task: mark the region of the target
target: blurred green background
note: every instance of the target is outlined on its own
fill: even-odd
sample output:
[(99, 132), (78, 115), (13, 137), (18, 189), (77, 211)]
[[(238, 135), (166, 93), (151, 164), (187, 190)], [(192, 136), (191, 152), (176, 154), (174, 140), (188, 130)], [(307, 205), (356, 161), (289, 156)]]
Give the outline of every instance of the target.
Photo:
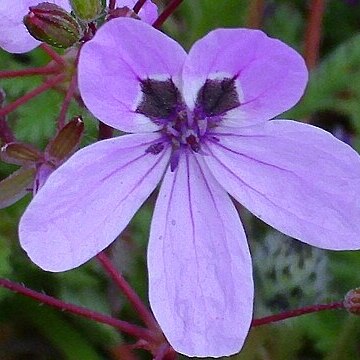
[[(253, 255), (256, 286), (255, 317), (263, 316), (289, 309), (321, 302), (340, 300), (347, 291), (360, 285), (360, 252), (333, 252), (311, 248), (270, 229), (237, 204), (238, 210), (245, 225)], [(309, 85), (302, 101), (283, 117), (309, 121), (335, 133), (359, 150), (360, 146), (360, 0), (327, 0), (319, 65), (311, 72)], [(63, 360), (150, 359), (150, 355), (140, 351), (129, 354), (122, 345), (133, 341), (111, 328), (51, 309), (0, 288), (0, 360), (30, 359), (43, 360)], [(0, 277), (10, 279), (47, 294), (134, 322), (138, 322), (135, 314), (96, 262), (92, 261), (78, 269), (60, 274), (45, 273), (31, 263), (19, 246), (17, 234), (18, 220), (31, 199), (30, 195), (14, 205), (0, 211)], [(311, 360), (360, 360), (360, 319), (349, 315), (344, 311), (333, 311), (310, 315), (251, 330), (242, 353), (232, 358), (242, 360), (284, 360), (288, 359)], [(245, 27), (249, 25), (251, 0), (185, 0), (177, 12), (166, 23), (163, 29), (188, 49), (198, 39), (216, 27)], [(111, 248), (113, 260), (142, 298), (147, 302), (146, 248), (152, 211), (156, 194), (154, 194), (141, 209), (135, 218)], [(8, 120), (18, 139), (31, 143), (43, 148), (55, 131), (55, 122), (63, 97), (53, 90), (39, 96), (9, 115)], [(277, 37), (302, 52), (310, 1), (264, 0), (265, 8), (262, 20), (262, 29), (272, 36)], [(0, 70), (18, 69), (45, 64), (49, 60), (40, 49), (23, 55), (12, 55), (0, 50)], [(0, 80), (0, 87), (6, 90), (8, 103), (42, 83), (40, 76), (7, 80)], [(96, 120), (82, 109), (73, 104), (69, 112), (74, 115), (83, 115), (86, 127), (83, 145), (94, 142), (97, 137)], [(4, 179), (15, 170), (15, 166), (0, 163), (0, 179)], [(156, 1), (163, 8), (166, 1)]]

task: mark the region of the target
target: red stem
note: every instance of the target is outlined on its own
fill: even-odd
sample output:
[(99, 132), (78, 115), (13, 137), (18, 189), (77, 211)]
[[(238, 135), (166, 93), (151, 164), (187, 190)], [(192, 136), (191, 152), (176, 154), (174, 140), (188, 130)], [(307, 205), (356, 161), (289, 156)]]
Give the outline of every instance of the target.
[(258, 29), (256, 28), (261, 28), (262, 24), (265, 6), (265, 4), (264, 0), (254, 0), (250, 2), (249, 7), (247, 25), (249, 28), (253, 28)]
[(76, 70), (73, 75), (64, 99), (62, 104), (60, 113), (57, 122), (57, 126), (59, 130), (63, 128), (65, 125), (66, 115), (72, 99), (77, 87), (77, 77)]
[(59, 66), (43, 66), (45, 67), (40, 67), (30, 68), (18, 70), (10, 70), (0, 71), (0, 79), (19, 77), (25, 76), (40, 75), (45, 75), (50, 74), (59, 73), (61, 69)]
[[(73, 97), (78, 104), (79, 106), (84, 108), (85, 106), (85, 104), (84, 104), (82, 99), (80, 95), (76, 94), (75, 93)], [(55, 87), (54, 90), (55, 90), (61, 94), (65, 96), (66, 96), (66, 91), (65, 91), (62, 89), (58, 87)]]
[(344, 309), (343, 302), (334, 302), (336, 303), (324, 304), (314, 305), (297, 309), (292, 310), (258, 319), (253, 319), (251, 327), (255, 327), (264, 325), (290, 318), (300, 316), (311, 313), (327, 310)]
[(170, 346), (166, 342), (159, 347), (159, 348), (155, 357), (154, 356), (154, 360), (164, 360), (166, 356), (169, 351)]
[(91, 32), (91, 38), (96, 34), (97, 30), (96, 24), (93, 22), (92, 22), (88, 24), (88, 26)]
[(66, 62), (62, 56), (60, 55), (48, 45), (44, 43), (43, 42), (40, 46), (41, 49), (45, 52), (56, 62), (61, 66), (64, 67), (66, 64)]
[(72, 304), (67, 303), (48, 295), (31, 290), (20, 284), (4, 279), (0, 279), (0, 286), (30, 298), (34, 300), (60, 310), (69, 312), (73, 314), (87, 318), (87, 319), (108, 325), (118, 329), (123, 332), (137, 338), (149, 341), (153, 341), (153, 337), (150, 331), (141, 327), (129, 323), (121, 320), (116, 319), (110, 316), (96, 312), (86, 308)]
[(169, 346), (167, 352), (163, 358), (163, 360), (176, 360), (177, 358), (177, 354), (174, 349)]
[[(7, 122), (6, 116), (0, 116), (0, 145), (1, 143), (2, 142), (7, 143), (15, 141), (15, 137)], [(6, 95), (4, 91), (0, 88), (0, 110), (1, 108), (5, 102)]]
[(164, 343), (158, 348), (156, 354), (154, 358), (154, 360), (174, 360), (177, 358), (177, 354), (173, 348), (167, 343)]
[(157, 332), (161, 332), (152, 314), (129, 284), (127, 282), (121, 274), (115, 267), (107, 255), (103, 252), (97, 255), (97, 259), (101, 264), (108, 274), (133, 306), (139, 316), (144, 322), (148, 328)]
[(75, 67), (74, 66), (74, 71), (72, 74), (71, 80), (61, 107), (61, 109), (57, 122), (57, 126), (59, 130), (63, 128), (65, 125), (66, 115), (71, 102), (77, 89), (77, 69), (80, 53), (80, 49), (79, 49), (74, 63)]
[(116, 0), (110, 0), (109, 3), (109, 9), (111, 10), (115, 9), (116, 4)]
[(319, 55), (319, 50), (321, 38), (322, 26), (322, 21), (325, 9), (325, 0), (312, 0), (310, 7), (309, 14), (309, 18), (306, 31), (305, 38), (305, 44), (304, 55), (305, 61), (307, 65), (310, 70), (316, 67)]
[(5, 117), (0, 117), (0, 145), (2, 141), (4, 144), (16, 141), (15, 137), (6, 120)]
[(5, 118), (3, 116), (1, 117), (0, 118), (0, 145), (2, 141), (3, 142), (6, 144), (10, 142), (16, 141), (15, 138), (15, 137), (8, 124)]
[(44, 92), (55, 86), (64, 80), (65, 76), (64, 74), (60, 74), (49, 80), (50, 81), (44, 83), (13, 102), (0, 109), (0, 117), (6, 115), (17, 108), (31, 99)]
[(168, 17), (172, 15), (177, 8), (182, 2), (184, 0), (172, 0), (169, 4), (159, 16), (152, 25), (154, 28), (158, 28), (162, 26), (165, 21), (166, 21)]
[(147, 1), (145, 0), (138, 0), (134, 7), (133, 6), (133, 10), (137, 15), (145, 3)]

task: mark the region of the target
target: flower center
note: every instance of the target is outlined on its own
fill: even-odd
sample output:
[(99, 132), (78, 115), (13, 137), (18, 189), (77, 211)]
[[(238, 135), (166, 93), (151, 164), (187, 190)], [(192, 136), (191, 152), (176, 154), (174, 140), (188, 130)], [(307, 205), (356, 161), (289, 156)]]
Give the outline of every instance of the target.
[(161, 126), (161, 131), (165, 137), (162, 142), (153, 145), (146, 151), (155, 154), (161, 152), (164, 147), (163, 142), (166, 141), (170, 143), (173, 149), (173, 155), (175, 166), (177, 165), (177, 158), (180, 151), (185, 148), (197, 153), (201, 151), (201, 145), (206, 139), (208, 130), (217, 126), (223, 119), (227, 112), (240, 106), (239, 96), (236, 87), (236, 77), (226, 77), (219, 79), (207, 79), (198, 92), (195, 103), (194, 110), (190, 110), (185, 103), (181, 94), (171, 78), (164, 80), (159, 80), (148, 78), (140, 81), (142, 94), (141, 100), (136, 110), (136, 112), (144, 115), (156, 124)]

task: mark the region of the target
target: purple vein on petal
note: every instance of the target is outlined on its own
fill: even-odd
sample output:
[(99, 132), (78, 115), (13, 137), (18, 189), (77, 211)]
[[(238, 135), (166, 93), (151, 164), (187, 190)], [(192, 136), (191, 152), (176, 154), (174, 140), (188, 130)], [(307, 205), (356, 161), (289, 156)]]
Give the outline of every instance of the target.
[(271, 204), (289, 214), (297, 218), (307, 222), (311, 224), (315, 224), (308, 218), (304, 218), (300, 217), (296, 214), (290, 211), (284, 207), (279, 206), (279, 204), (275, 203), (267, 197), (267, 196), (248, 184), (236, 174), (228, 167), (216, 156), (214, 154), (210, 149), (211, 148), (207, 147), (209, 152), (216, 161), (227, 171), (239, 181), (244, 185), (252, 190), (256, 193), (258, 194)]
[(127, 197), (123, 198), (119, 205), (128, 198), (128, 197), (135, 189), (141, 185), (146, 178), (148, 176), (149, 176), (161, 161), (165, 155), (166, 153), (165, 148), (162, 152), (162, 154), (158, 159), (154, 165), (144, 174), (134, 186), (126, 196)]
[[(199, 269), (201, 268), (198, 261), (198, 257), (195, 232), (195, 226), (193, 210), (191, 199), (191, 195), (190, 176), (189, 159), (189, 155), (187, 151), (186, 154), (186, 160), (187, 180), (188, 195), (189, 209), (191, 219), (192, 231), (192, 235), (193, 245), (195, 253), (195, 257), (197, 264), (197, 268)], [(204, 291), (202, 285), (202, 283), (199, 278), (199, 272), (197, 272), (197, 282), (199, 285), (201, 291), (202, 297), (203, 300), (204, 298)], [(205, 308), (206, 306), (206, 302), (202, 302), (205, 303)]]
[(224, 145), (223, 145), (216, 141), (214, 141), (210, 139), (210, 140), (213, 144), (230, 152), (256, 162), (262, 164), (266, 166), (272, 167), (278, 169), (278, 170), (290, 173), (299, 178), (300, 178), (297, 174), (292, 171), (288, 169), (283, 168), (279, 166), (265, 162), (261, 160), (257, 159), (245, 154), (234, 150)]

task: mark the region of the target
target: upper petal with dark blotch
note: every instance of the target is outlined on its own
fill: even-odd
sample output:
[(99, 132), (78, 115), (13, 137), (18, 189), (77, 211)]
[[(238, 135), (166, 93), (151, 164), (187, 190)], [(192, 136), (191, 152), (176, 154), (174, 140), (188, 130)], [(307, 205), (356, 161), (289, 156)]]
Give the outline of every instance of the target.
[(45, 270), (52, 271), (62, 271), (74, 268), (84, 263), (108, 246), (120, 233), (131, 219), (134, 214), (160, 181), (169, 160), (169, 151), (164, 149), (158, 156), (145, 151), (158, 138), (157, 134), (140, 135), (136, 134), (102, 141), (89, 146), (79, 151), (51, 175), (30, 204), (20, 221), (19, 232), (21, 245), (28, 254), (32, 261)]
[(218, 139), (209, 143), (207, 149), (210, 155), (205, 157), (206, 162), (214, 175), (226, 190), (259, 218), (284, 233), (312, 245), (327, 249), (348, 250), (360, 248), (360, 199), (359, 195), (360, 185), (360, 157), (352, 148), (338, 140), (326, 131), (309, 125), (287, 120), (275, 120), (267, 123), (236, 131), (232, 129), (220, 129), (214, 135)]
[(237, 108), (228, 112), (225, 118), (227, 126), (241, 127), (268, 120), (287, 110), (296, 104), (302, 95), (307, 81), (308, 75), (304, 60), (297, 52), (282, 42), (269, 37), (264, 33), (258, 30), (242, 29), (216, 29), (195, 43), (190, 51), (184, 67), (183, 77), (184, 83), (184, 97), (188, 105), (192, 108), (196, 101), (198, 92), (204, 84), (207, 79), (219, 79), (236, 77), (236, 81), (241, 105)]
[(252, 316), (253, 292), (252, 271), (251, 260), (245, 234), (237, 213), (230, 199), (208, 170), (201, 157), (183, 153), (175, 172), (167, 171), (158, 197), (152, 222), (148, 252), (149, 282), (149, 294), (151, 307), (167, 339), (176, 351), (189, 356), (209, 356), (216, 357), (230, 355), (236, 353), (241, 349), (249, 328)]
[(147, 132), (156, 130), (160, 127), (142, 114), (135, 112), (142, 100), (141, 80), (150, 79), (166, 80), (172, 77), (175, 83), (179, 82), (181, 70), (186, 54), (179, 44), (159, 31), (142, 21), (126, 18), (116, 18), (103, 25), (92, 40), (86, 43), (81, 50), (79, 65), (79, 87), (81, 95), (86, 105), (91, 112), (102, 121), (118, 129), (128, 132)]

